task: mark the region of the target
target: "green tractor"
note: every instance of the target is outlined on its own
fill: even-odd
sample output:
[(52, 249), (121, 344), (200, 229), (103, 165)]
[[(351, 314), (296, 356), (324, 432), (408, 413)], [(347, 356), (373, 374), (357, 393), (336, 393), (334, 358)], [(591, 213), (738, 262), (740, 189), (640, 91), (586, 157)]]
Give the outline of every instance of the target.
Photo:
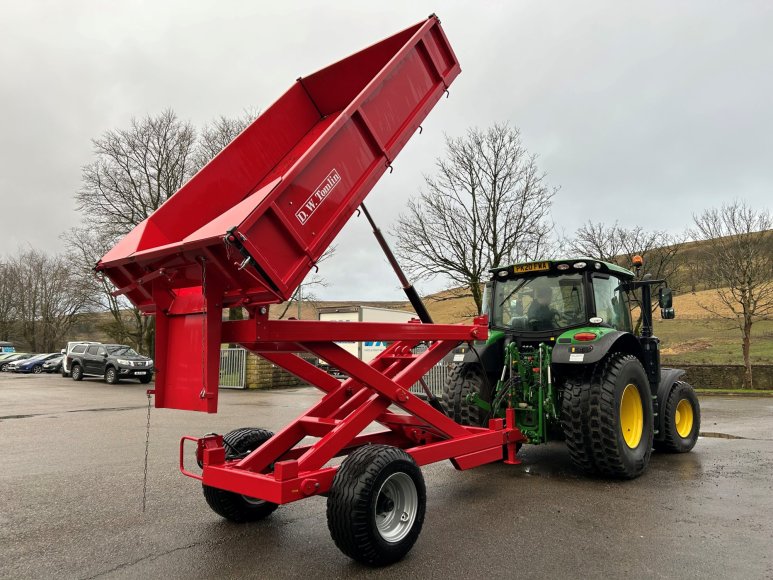
[[(491, 419), (502, 418), (512, 408), (516, 424), (531, 445), (561, 439), (565, 440), (573, 463), (583, 472), (624, 479), (636, 478), (645, 470), (653, 449), (679, 453), (691, 451), (697, 441), (700, 425), (700, 406), (693, 388), (682, 380), (683, 370), (660, 367), (659, 339), (652, 334), (652, 288), (659, 288), (659, 304), (662, 318), (673, 318), (672, 293), (663, 280), (638, 279), (634, 272), (590, 257), (525, 263), (492, 269), (492, 277), (485, 287), (483, 312), (489, 315), (489, 340), (459, 347), (449, 356), (453, 361), (441, 402), (444, 411), (458, 423), (485, 427)], [(641, 306), (641, 331), (635, 334), (630, 310), (637, 301)], [(637, 270), (642, 266), (640, 257), (634, 260)]]

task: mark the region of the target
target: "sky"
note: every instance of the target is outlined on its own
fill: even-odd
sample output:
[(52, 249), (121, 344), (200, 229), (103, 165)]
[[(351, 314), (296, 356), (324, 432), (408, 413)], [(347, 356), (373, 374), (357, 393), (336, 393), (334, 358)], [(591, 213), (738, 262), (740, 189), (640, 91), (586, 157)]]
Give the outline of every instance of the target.
[[(536, 155), (549, 185), (559, 187), (551, 212), (558, 231), (570, 235), (587, 220), (679, 233), (691, 224), (693, 213), (739, 198), (762, 210), (773, 206), (773, 3), (766, 1), (659, 1), (636, 3), (613, 1), (490, 2), (238, 1), (0, 1), (0, 254), (28, 245), (50, 252), (62, 251), (61, 233), (80, 222), (73, 197), (80, 185), (81, 168), (94, 159), (91, 140), (107, 130), (128, 127), (130, 120), (170, 108), (199, 128), (219, 115), (238, 116), (246, 109), (265, 109), (296, 80), (437, 12), (463, 71), (423, 124), (423, 134), (414, 136), (367, 198), (366, 204), (383, 231), (389, 232), (408, 199), (416, 196), (444, 149), (444, 136), (459, 137), (469, 128), (508, 122), (520, 128), (524, 145)], [(319, 267), (329, 286), (314, 291), (320, 299), (399, 300), (404, 295), (362, 216), (351, 220), (338, 237), (336, 255)], [(442, 289), (444, 280), (418, 282), (421, 293)]]

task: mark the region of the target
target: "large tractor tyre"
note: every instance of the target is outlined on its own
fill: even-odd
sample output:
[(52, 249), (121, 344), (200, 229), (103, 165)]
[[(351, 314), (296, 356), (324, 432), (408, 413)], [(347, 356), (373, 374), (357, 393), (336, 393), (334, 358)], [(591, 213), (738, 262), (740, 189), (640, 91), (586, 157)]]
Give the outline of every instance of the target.
[(370, 566), (384, 566), (399, 561), (408, 553), (419, 536), (424, 520), (426, 505), (426, 491), (423, 477), (420, 470), (411, 456), (401, 449), (385, 445), (367, 445), (356, 450), (345, 459), (335, 476), (327, 501), (327, 513), (328, 527), (335, 543), (344, 554), (357, 561)]
[(457, 364), (450, 367), (448, 377), (443, 387), (443, 393), (441, 401), (441, 405), (446, 415), (458, 423), (465, 425), (478, 426), (484, 426), (490, 414), (476, 406), (467, 402), (468, 395), (474, 393), (488, 402), (490, 397), (484, 372), (480, 365), (473, 363)]
[(74, 364), (71, 369), (71, 376), (74, 381), (81, 381), (83, 378), (83, 374), (82, 367), (78, 364)]
[(581, 376), (567, 378), (561, 393), (561, 413), (560, 418), (564, 436), (571, 459), (577, 469), (585, 473), (593, 473), (597, 471), (593, 461), (589, 428), (589, 412), (590, 386), (587, 380)]
[(591, 381), (589, 397), (589, 434), (594, 463), (599, 472), (606, 476), (624, 479), (632, 479), (641, 475), (647, 466), (652, 452), (654, 432), (653, 411), (649, 384), (644, 368), (635, 356), (621, 353), (612, 353), (595, 367)]
[(689, 452), (695, 445), (699, 436), (701, 415), (698, 399), (692, 386), (682, 381), (676, 381), (672, 387), (665, 401), (661, 406), (661, 411), (664, 415), (664, 432), (660, 440), (655, 441), (655, 448), (660, 451), (679, 453)]
[[(250, 497), (205, 485), (202, 485), (204, 496), (211, 509), (224, 518), (237, 523), (242, 523), (256, 521), (264, 519), (276, 510), (278, 505), (274, 503)], [(264, 443), (274, 435), (271, 431), (255, 428), (242, 428), (227, 433), (223, 438), (226, 455), (226, 460), (237, 459), (245, 456)]]

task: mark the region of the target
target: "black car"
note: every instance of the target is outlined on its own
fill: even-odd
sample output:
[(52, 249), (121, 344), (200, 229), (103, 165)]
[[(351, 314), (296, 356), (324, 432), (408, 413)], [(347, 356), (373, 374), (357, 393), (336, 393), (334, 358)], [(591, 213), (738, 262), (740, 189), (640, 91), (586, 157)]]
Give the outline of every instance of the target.
[(43, 372), (50, 373), (58, 373), (62, 371), (63, 354), (51, 359), (43, 363), (42, 368)]
[(146, 384), (152, 380), (153, 366), (153, 359), (140, 355), (129, 346), (116, 344), (89, 344), (84, 350), (75, 348), (67, 355), (68, 363), (73, 380), (79, 381), (85, 376), (102, 376), (107, 383), (116, 384), (123, 379), (138, 379), (141, 383)]

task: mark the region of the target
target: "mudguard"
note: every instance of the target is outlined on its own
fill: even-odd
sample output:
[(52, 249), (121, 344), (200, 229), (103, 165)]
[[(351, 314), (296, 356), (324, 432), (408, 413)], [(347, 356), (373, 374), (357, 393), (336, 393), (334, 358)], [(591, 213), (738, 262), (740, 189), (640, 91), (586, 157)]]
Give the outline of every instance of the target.
[(555, 345), (552, 352), (552, 360), (553, 364), (585, 365), (598, 363), (609, 351), (623, 352), (632, 354), (638, 358), (644, 363), (643, 351), (639, 342), (631, 333), (620, 331), (613, 331), (604, 334), (594, 341), (583, 342), (575, 341), (569, 343), (561, 342), (561, 338)]

